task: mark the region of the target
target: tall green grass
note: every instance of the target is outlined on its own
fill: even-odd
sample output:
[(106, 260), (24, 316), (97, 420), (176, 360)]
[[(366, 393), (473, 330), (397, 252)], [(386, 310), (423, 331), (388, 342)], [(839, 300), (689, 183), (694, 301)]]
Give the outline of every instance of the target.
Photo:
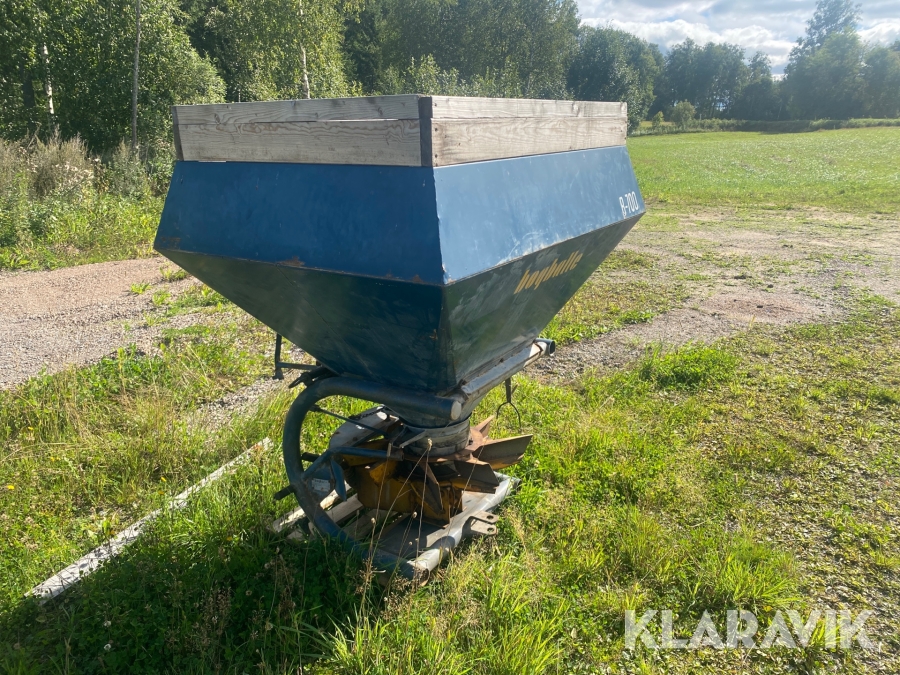
[(271, 339), (268, 331), (220, 312), (215, 328), (201, 325), (182, 331), (170, 331), (158, 354), (146, 355), (128, 347), (92, 366), (33, 378), (13, 389), (0, 392), (0, 520), (0, 558), (16, 563), (0, 565), (0, 606), (13, 600), (31, 580), (65, 565), (166, 498), (222, 464), (234, 451), (234, 433), (238, 433), (239, 443), (249, 445), (259, 440), (257, 429), (213, 435), (196, 412), (197, 407), (254, 380), (268, 368), (260, 347)]
[[(270, 501), (285, 480), (279, 451), (258, 452), (251, 463), (203, 491), (183, 511), (168, 513), (118, 559), (45, 607), (19, 600), (19, 595), (65, 561), (43, 541), (55, 538), (28, 522), (54, 512), (55, 521), (45, 524), (75, 538), (69, 557), (126, 524), (124, 518), (95, 538), (73, 535), (89, 517), (116, 511), (135, 471), (146, 487), (132, 516), (155, 504), (146, 492), (172, 493), (266, 434), (276, 441), (289, 396), (276, 395), (218, 430), (189, 432), (190, 403), (214, 392), (195, 382), (191, 343), (173, 347), (172, 357), (125, 355), (78, 375), (77, 388), (41, 380), (6, 401), (8, 435), (28, 444), (4, 462), (3, 480), (25, 481), (4, 496), (3, 591), (0, 619), (0, 669), (9, 672), (233, 672), (408, 673), (440, 672), (513, 673), (636, 671), (660, 667), (653, 653), (623, 651), (622, 617), (625, 609), (673, 608), (679, 636), (692, 630), (702, 610), (754, 609), (764, 621), (779, 607), (808, 607), (807, 580), (790, 546), (773, 543), (765, 502), (793, 480), (834, 481), (820, 471), (820, 457), (834, 445), (851, 457), (878, 457), (878, 445), (900, 441), (895, 414), (900, 314), (884, 303), (865, 301), (847, 325), (798, 327), (781, 332), (765, 327), (713, 347), (689, 345), (675, 352), (651, 354), (631, 368), (606, 377), (586, 375), (572, 388), (519, 378), (523, 431), (536, 434), (530, 452), (512, 471), (523, 479), (522, 489), (505, 504), (498, 538), (468, 544), (423, 589), (398, 584), (386, 593), (373, 583), (366, 566), (323, 539), (293, 545), (265, 526), (291, 505)], [(872, 574), (897, 555), (896, 542), (857, 511), (849, 518), (823, 488), (815, 496), (825, 527), (833, 527), (854, 567)], [(791, 672), (819, 664), (859, 673), (856, 657), (809, 649), (787, 653), (732, 652), (717, 656), (721, 672), (737, 672), (749, 662), (760, 672)], [(93, 423), (68, 436), (76, 400), (144, 400), (145, 413), (124, 404), (118, 418), (101, 407)], [(236, 352), (209, 352), (204, 359), (209, 376), (238, 368), (228, 381), (245, 373)], [(303, 440), (312, 450), (325, 444), (334, 420), (314, 415)], [(708, 653), (677, 653), (683, 672), (700, 672)], [(57, 475), (55, 456), (79, 457), (72, 477)], [(158, 415), (154, 382), (175, 392)], [(890, 474), (892, 464), (866, 460), (875, 481)], [(503, 397), (495, 391), (475, 414), (480, 418), (492, 413)], [(517, 433), (515, 418), (501, 414), (496, 435)], [(326, 407), (346, 412), (365, 404), (332, 399)], [(106, 470), (95, 450), (104, 446), (113, 453)], [(880, 428), (877, 444), (865, 434), (873, 423)], [(111, 469), (122, 452), (135, 462)], [(39, 411), (62, 410), (60, 423)], [(800, 394), (810, 401), (784, 412)]]
[(161, 195), (166, 189), (169, 170), (163, 155), (148, 163), (123, 145), (104, 157), (89, 157), (84, 146), (78, 139), (63, 140), (53, 137), (45, 143), (35, 138), (17, 145), (0, 140), (0, 269), (43, 268), (113, 259), (140, 257), (151, 254), (151, 244), (162, 207)]

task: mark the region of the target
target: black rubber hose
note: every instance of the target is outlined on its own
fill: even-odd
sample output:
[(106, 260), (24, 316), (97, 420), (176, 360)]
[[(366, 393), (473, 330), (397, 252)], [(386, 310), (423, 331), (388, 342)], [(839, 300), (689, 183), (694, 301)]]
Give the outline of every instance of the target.
[(307, 414), (318, 401), (331, 396), (341, 395), (374, 402), (402, 409), (413, 410), (425, 415), (452, 420), (459, 416), (461, 406), (459, 402), (453, 399), (435, 396), (356, 379), (340, 377), (331, 377), (317, 380), (298, 395), (291, 405), (284, 423), (282, 446), (284, 461), (289, 480), (293, 485), (297, 482), (303, 471), (300, 443), (302, 426)]
[(418, 573), (417, 569), (407, 561), (388, 554), (373, 552), (350, 537), (327, 516), (302, 479), (303, 469), (300, 446), (302, 426), (306, 416), (317, 402), (330, 396), (343, 395), (396, 407), (414, 410), (423, 414), (452, 420), (459, 415), (460, 405), (458, 401), (350, 378), (330, 377), (317, 380), (298, 395), (291, 405), (285, 420), (282, 443), (283, 458), (288, 478), (299, 505), (316, 527), (365, 559), (371, 557), (375, 563), (391, 568), (397, 568), (407, 577), (412, 578)]

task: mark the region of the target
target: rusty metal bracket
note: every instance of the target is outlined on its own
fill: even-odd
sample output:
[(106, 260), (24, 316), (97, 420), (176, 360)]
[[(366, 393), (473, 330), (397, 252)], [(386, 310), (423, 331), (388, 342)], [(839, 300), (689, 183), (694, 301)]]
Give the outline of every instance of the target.
[(469, 535), (486, 536), (493, 536), (497, 534), (498, 530), (496, 524), (498, 521), (498, 515), (483, 511), (475, 511), (466, 523), (466, 531)]

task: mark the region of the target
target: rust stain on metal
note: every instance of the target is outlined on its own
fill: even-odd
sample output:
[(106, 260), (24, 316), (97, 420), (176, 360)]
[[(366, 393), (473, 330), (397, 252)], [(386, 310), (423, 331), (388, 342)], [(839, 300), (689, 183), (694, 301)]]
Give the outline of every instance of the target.
[(470, 427), (467, 444), (452, 454), (433, 456), (430, 451), (420, 454), (395, 447), (387, 439), (391, 434), (391, 427), (386, 428), (384, 438), (359, 444), (358, 447), (385, 452), (383, 460), (345, 455), (340, 460), (349, 482), (356, 490), (360, 502), (367, 508), (404, 513), (420, 513), (427, 521), (446, 524), (462, 510), (463, 491), (493, 494), (499, 484), (493, 469), (507, 467), (521, 460), (532, 436), (522, 436), (506, 439), (492, 440), (488, 437), (493, 416), (477, 425)]

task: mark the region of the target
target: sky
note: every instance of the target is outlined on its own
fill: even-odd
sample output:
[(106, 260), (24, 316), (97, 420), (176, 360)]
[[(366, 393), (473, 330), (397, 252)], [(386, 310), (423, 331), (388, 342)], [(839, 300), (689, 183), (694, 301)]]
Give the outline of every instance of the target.
[[(664, 50), (691, 37), (697, 43), (726, 42), (743, 46), (748, 57), (760, 50), (771, 56), (774, 73), (782, 73), (790, 51), (797, 39), (805, 33), (806, 23), (814, 11), (817, 0), (712, 0), (701, 2), (681, 2), (674, 0), (577, 0), (582, 20), (589, 25), (613, 27), (627, 31), (658, 45)], [(858, 29), (864, 40), (874, 43), (889, 44), (900, 38), (900, 0), (861, 0), (861, 19)]]

